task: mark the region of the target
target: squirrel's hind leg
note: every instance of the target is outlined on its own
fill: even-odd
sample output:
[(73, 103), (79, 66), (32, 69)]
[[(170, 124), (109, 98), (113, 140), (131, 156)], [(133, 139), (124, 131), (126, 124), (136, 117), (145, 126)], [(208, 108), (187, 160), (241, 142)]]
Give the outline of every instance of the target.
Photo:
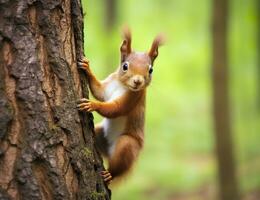
[(124, 175), (130, 170), (138, 156), (141, 147), (140, 146), (136, 139), (128, 135), (121, 135), (118, 139), (116, 143), (115, 148), (112, 154), (109, 158), (109, 166), (108, 170), (114, 179), (115, 178)]
[[(98, 151), (98, 152), (102, 154), (103, 156), (108, 157), (108, 143), (105, 137), (104, 136), (104, 131), (102, 123), (99, 123), (95, 125), (95, 144)], [(109, 171), (105, 170), (103, 171), (101, 171), (100, 174), (102, 177), (105, 183), (108, 184), (111, 182), (112, 178), (112, 177)]]
[(103, 156), (107, 157), (108, 155), (108, 150), (109, 148), (107, 139), (104, 136), (104, 129), (102, 123), (99, 123), (95, 125), (95, 143), (96, 147), (100, 154), (101, 153)]

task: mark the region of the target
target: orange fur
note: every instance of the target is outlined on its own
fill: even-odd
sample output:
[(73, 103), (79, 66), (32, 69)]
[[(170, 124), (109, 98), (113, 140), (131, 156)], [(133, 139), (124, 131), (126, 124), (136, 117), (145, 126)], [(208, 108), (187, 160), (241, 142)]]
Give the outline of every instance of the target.
[[(92, 94), (98, 101), (83, 99), (79, 105), (79, 110), (91, 111), (95, 111), (102, 115), (106, 121), (104, 121), (96, 126), (95, 130), (96, 134), (96, 143), (99, 151), (108, 158), (109, 167), (108, 170), (113, 178), (121, 176), (125, 174), (131, 169), (143, 146), (144, 140), (145, 99), (146, 93), (146, 88), (150, 83), (152, 76), (151, 68), (154, 61), (158, 54), (158, 48), (162, 42), (162, 36), (157, 36), (152, 44), (152, 46), (148, 53), (137, 53), (132, 51), (131, 46), (131, 35), (129, 29), (125, 29), (123, 36), (123, 42), (120, 49), (121, 53), (121, 65), (116, 72), (112, 74), (102, 82), (98, 81), (90, 69), (86, 60), (84, 60), (79, 63), (83, 69), (87, 72), (89, 79), (89, 83)], [(107, 174), (106, 172), (106, 177), (111, 177)]]
[(115, 148), (115, 152), (109, 159), (109, 166), (108, 171), (111, 173), (112, 177), (118, 177), (123, 175), (129, 171), (133, 165), (134, 162), (137, 158), (141, 147), (135, 137), (134, 139), (130, 134), (124, 133), (123, 135), (119, 136)]
[(82, 67), (81, 68), (85, 70), (88, 75), (88, 79), (91, 92), (95, 98), (101, 101), (105, 100), (104, 99), (103, 93), (104, 89), (103, 85), (101, 83), (95, 76), (92, 72), (90, 68), (89, 69), (89, 64), (88, 60), (84, 59), (80, 61), (80, 63)]
[(97, 104), (95, 110), (100, 114), (105, 117), (109, 118), (113, 118), (126, 115), (131, 111), (139, 100), (142, 94), (142, 92), (137, 92), (135, 93), (130, 91), (125, 94), (117, 99), (114, 100), (110, 102), (94, 102)]
[(123, 42), (120, 49), (121, 51), (121, 61), (122, 61), (126, 58), (128, 54), (130, 54), (132, 50), (131, 49), (131, 34), (129, 29), (127, 28), (129, 27), (124, 27), (123, 32)]
[(153, 64), (153, 62), (156, 58), (158, 55), (158, 47), (162, 45), (163, 44), (165, 40), (165, 36), (161, 35), (163, 34), (158, 34), (160, 35), (157, 35), (153, 42), (151, 47), (148, 53), (148, 54), (151, 58), (152, 62)]

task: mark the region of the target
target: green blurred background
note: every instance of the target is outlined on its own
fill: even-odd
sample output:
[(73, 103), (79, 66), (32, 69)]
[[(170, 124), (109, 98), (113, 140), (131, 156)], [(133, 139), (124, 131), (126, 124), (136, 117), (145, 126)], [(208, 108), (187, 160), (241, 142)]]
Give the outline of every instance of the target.
[[(192, 200), (217, 199), (218, 188), (217, 163), (215, 152), (212, 107), (212, 72), (211, 65), (212, 59), (211, 50), (212, 0), (134, 0), (116, 1), (115, 11), (106, 12), (112, 8), (106, 8), (109, 1), (82, 0), (84, 12), (85, 53), (91, 64), (92, 69), (99, 79), (104, 79), (107, 75), (115, 70), (119, 64), (119, 47), (121, 43), (121, 29), (123, 24), (128, 24), (132, 31), (133, 39), (133, 48), (140, 51), (148, 50), (155, 35), (160, 32), (164, 32), (167, 37), (167, 43), (159, 49), (159, 56), (155, 63), (152, 83), (148, 90), (146, 117), (146, 134), (145, 147), (131, 175), (118, 185), (112, 187), (112, 196), (114, 200), (159, 200)], [(258, 86), (260, 77), (258, 76), (260, 68), (258, 61), (257, 48), (257, 15), (259, 11), (257, 7), (257, 0), (230, 0), (228, 28), (230, 96), (233, 139), (239, 188), (242, 199), (251, 200), (260, 199), (260, 99), (256, 98), (260, 90)], [(101, 117), (95, 114), (95, 122), (101, 121)]]

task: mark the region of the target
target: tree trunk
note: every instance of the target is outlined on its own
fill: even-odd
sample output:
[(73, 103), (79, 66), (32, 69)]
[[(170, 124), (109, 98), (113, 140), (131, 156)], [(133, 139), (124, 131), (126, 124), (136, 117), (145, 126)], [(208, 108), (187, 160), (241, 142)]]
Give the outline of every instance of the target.
[[(108, 39), (113, 37), (113, 30), (115, 27), (118, 13), (117, 12), (118, 7), (117, 2), (117, 0), (105, 0), (104, 2), (105, 6), (104, 23), (105, 33)], [(104, 71), (104, 74), (107, 74), (111, 73), (111, 69), (114, 69), (114, 65), (112, 61), (111, 62), (111, 57), (113, 57), (114, 56), (113, 51), (107, 51), (106, 54), (105, 58), (106, 64), (107, 65)], [(105, 43), (106, 47), (106, 49), (112, 49), (112, 48), (111, 44)]]
[(105, 26), (107, 31), (111, 32), (113, 27), (114, 27), (116, 21), (117, 13), (117, 0), (105, 0), (105, 17), (104, 22), (105, 20)]
[(87, 81), (82, 72), (78, 72), (76, 62), (83, 54), (83, 24), (81, 4), (80, 0), (49, 1), (39, 0), (0, 0), (0, 199), (26, 199), (30, 200), (39, 199), (62, 199), (87, 199), (91, 200), (100, 199), (110, 199), (109, 192), (98, 173), (103, 169), (102, 160), (94, 148), (93, 131), (93, 115), (79, 113), (76, 108), (76, 101), (83, 96), (88, 97)]
[(229, 81), (228, 72), (227, 49), (227, 31), (228, 9), (228, 0), (214, 0), (213, 9), (213, 77), (213, 100), (214, 122), (215, 130), (216, 146), (216, 150), (218, 162), (219, 175), (220, 187), (220, 195), (222, 200), (238, 200), (238, 193), (235, 169), (231, 132), (230, 115), (229, 100), (228, 79)]
[(260, 11), (259, 13), (260, 9), (260, 1), (258, 0), (256, 0), (257, 19), (257, 40), (256, 38), (257, 46), (257, 56), (258, 54), (257, 59), (257, 82), (256, 80), (257, 86), (257, 90), (256, 95), (257, 93), (257, 99), (258, 113), (260, 116), (260, 55), (259, 57), (260, 53)]

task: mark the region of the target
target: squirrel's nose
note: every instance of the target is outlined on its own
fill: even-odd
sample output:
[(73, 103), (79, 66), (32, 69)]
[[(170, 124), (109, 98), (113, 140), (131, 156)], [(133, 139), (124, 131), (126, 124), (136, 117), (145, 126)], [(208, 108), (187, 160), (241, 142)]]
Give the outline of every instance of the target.
[(141, 84), (141, 80), (137, 79), (135, 80), (134, 81), (135, 85), (137, 86)]

